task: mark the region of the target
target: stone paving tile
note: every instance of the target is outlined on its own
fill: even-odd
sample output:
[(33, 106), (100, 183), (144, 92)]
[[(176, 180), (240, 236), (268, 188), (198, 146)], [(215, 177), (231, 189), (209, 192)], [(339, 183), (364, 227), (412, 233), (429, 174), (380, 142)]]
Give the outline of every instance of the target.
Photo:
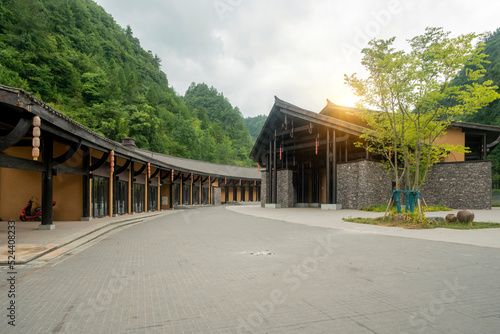
[[(500, 288), (497, 281), (500, 270), (500, 250), (496, 249), (370, 234), (350, 234), (342, 231), (269, 220), (241, 215), (219, 208), (201, 208), (162, 217), (113, 233), (85, 248), (40, 267), (29, 266), (19, 267), (17, 328), (0, 325), (0, 333), (378, 333), (498, 333), (500, 328)], [(6, 282), (0, 281), (1, 307), (6, 308)], [(261, 251), (274, 253), (270, 255), (250, 255)], [(0, 276), (6, 272), (0, 267)]]

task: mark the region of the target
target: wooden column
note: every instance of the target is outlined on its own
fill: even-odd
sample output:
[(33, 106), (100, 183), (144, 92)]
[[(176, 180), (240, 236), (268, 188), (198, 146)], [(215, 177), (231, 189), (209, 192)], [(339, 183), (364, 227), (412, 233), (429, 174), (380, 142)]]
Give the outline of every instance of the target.
[(272, 141), (271, 139), (269, 146), (268, 166), (269, 174), (268, 180), (269, 188), (268, 190), (269, 196), (268, 200), (267, 198), (267, 203), (273, 203), (273, 182), (272, 163), (272, 155), (273, 151), (272, 146)]
[(44, 171), (42, 174), (42, 218), (41, 225), (47, 226), (53, 224), (53, 176), (52, 172), (53, 162), (53, 138), (48, 134), (42, 137), (43, 142), (42, 151), (42, 155), (44, 167)]
[(327, 129), (326, 150), (326, 204), (331, 204), (330, 179), (331, 175), (330, 160), (330, 131), (331, 130)]
[(487, 154), (488, 156), (487, 147), (487, 136), (485, 133), (483, 136), (483, 145), (482, 160), (487, 160)]
[(134, 182), (135, 164), (133, 160), (130, 165), (131, 166), (130, 169), (130, 211), (129, 213), (131, 214), (135, 212), (134, 194)]
[(332, 166), (332, 202), (333, 204), (337, 204), (337, 160), (336, 139), (336, 131), (334, 128), (332, 131), (332, 159), (333, 157)]
[(276, 132), (275, 130), (274, 143), (274, 150), (273, 154), (274, 158), (274, 162), (273, 166), (274, 170), (273, 182), (274, 180), (273, 187), (274, 185), (273, 198), (273, 203), (277, 203), (277, 193), (278, 189), (277, 184), (277, 159), (276, 140)]
[(90, 213), (90, 184), (90, 148), (84, 146), (83, 151), (83, 169), (85, 170), (85, 174), (83, 177), (83, 216), (81, 220), (91, 220)]

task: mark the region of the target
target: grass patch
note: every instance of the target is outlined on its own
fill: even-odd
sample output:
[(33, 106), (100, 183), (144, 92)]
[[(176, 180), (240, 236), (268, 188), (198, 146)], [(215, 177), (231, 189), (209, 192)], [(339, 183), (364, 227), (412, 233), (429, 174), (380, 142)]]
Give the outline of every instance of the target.
[(500, 228), (500, 224), (496, 223), (484, 222), (460, 223), (460, 222), (449, 223), (445, 221), (430, 221), (425, 218), (421, 221), (413, 215), (389, 215), (383, 222), (383, 217), (375, 218), (344, 218), (344, 221), (365, 224), (394, 227), (401, 227), (407, 229), (431, 229), (438, 228), (461, 229), (475, 229), (496, 228)]
[(500, 203), (492, 203), (492, 207), (500, 207)]
[[(423, 211), (426, 212), (447, 211), (451, 211), (453, 210), (443, 205), (438, 205), (440, 206), (422, 206)], [(375, 205), (367, 207), (360, 208), (360, 210), (364, 211), (377, 212), (385, 212), (386, 208), (387, 208), (387, 204), (383, 205)], [(390, 212), (397, 213), (397, 208), (395, 205), (391, 208)], [(402, 211), (405, 212), (405, 208), (406, 207), (402, 206)], [(418, 209), (416, 206), (416, 211), (418, 211)]]

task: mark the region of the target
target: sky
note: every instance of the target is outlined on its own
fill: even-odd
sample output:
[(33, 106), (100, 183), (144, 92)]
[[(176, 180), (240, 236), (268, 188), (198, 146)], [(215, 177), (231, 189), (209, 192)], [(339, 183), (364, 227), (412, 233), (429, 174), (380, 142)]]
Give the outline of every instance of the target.
[(192, 82), (199, 83), (203, 82), (223, 93), (233, 106), (238, 107), (244, 116), (268, 115), (274, 102), (274, 96), (308, 110), (319, 112), (326, 104), (326, 98), (339, 105), (354, 106), (357, 98), (344, 82), (344, 75), (356, 73), (362, 77), (366, 74), (361, 63), (361, 51), (372, 38), (385, 39), (396, 37), (396, 47), (401, 50), (407, 48), (406, 40), (424, 33), (426, 27), (442, 27), (453, 36), (474, 32), (481, 33), (495, 30), (500, 27), (500, 1), (490, 0), (475, 2), (468, 0), (307, 0), (93, 0), (114, 17), (115, 21), (124, 28), (129, 24), (144, 49), (151, 51), (162, 59), (162, 70), (166, 73), (170, 85), (182, 96)]

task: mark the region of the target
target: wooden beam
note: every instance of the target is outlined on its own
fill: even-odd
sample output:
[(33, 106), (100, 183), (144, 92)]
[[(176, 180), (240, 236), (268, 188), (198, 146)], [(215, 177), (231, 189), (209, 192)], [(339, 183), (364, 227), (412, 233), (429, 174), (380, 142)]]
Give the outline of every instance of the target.
[(94, 171), (96, 170), (105, 164), (110, 155), (110, 152), (103, 152), (103, 154), (101, 158), (95, 163), (93, 164), (89, 167), (89, 171)]
[(151, 173), (150, 178), (153, 178), (157, 176), (161, 169), (160, 169), (158, 166), (156, 170), (152, 175)]
[(20, 118), (18, 122), (14, 128), (2, 139), (0, 139), (0, 153), (8, 148), (13, 146), (19, 142), (27, 133), (31, 125), (31, 120), (28, 118)]
[(72, 158), (77, 152), (80, 148), (82, 144), (82, 143), (81, 139), (78, 143), (73, 143), (65, 153), (56, 158), (54, 158), (54, 166), (56, 166), (62, 164)]
[(142, 166), (138, 171), (134, 171), (133, 169), (133, 176), (135, 177), (143, 173), (147, 166), (146, 164), (142, 164)]
[(129, 166), (131, 162), (131, 160), (127, 160), (123, 166), (122, 167), (118, 167), (115, 172), (115, 175), (118, 175), (122, 173), (127, 170), (127, 169)]
[(6, 155), (0, 155), (0, 167), (5, 168), (17, 169), (33, 171), (40, 172), (45, 172), (44, 166), (42, 162), (24, 159), (10, 156)]
[(55, 166), (55, 170), (56, 170), (58, 174), (64, 174), (77, 175), (81, 175), (83, 176), (87, 174), (87, 173), (84, 169), (62, 165), (57, 165), (59, 166)]

